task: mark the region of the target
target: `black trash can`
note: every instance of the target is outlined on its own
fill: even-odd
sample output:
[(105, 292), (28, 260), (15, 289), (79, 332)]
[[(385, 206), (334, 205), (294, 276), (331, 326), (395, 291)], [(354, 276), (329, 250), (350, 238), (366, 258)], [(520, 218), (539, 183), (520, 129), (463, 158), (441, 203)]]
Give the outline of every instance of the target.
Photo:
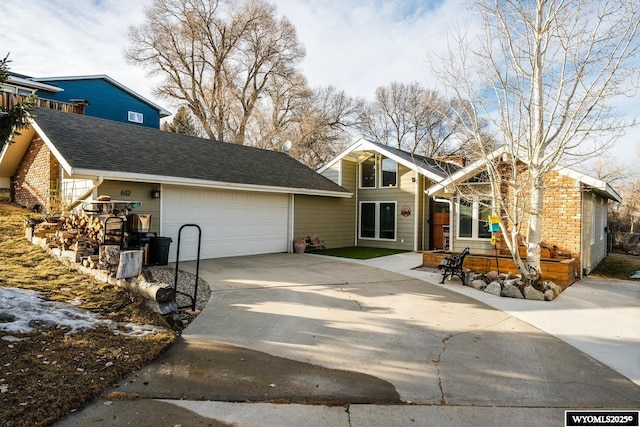
[(168, 264), (169, 250), (172, 239), (169, 237), (157, 237), (154, 239), (152, 239), (152, 246), (154, 250), (152, 252), (153, 255), (152, 258), (155, 264), (164, 266)]

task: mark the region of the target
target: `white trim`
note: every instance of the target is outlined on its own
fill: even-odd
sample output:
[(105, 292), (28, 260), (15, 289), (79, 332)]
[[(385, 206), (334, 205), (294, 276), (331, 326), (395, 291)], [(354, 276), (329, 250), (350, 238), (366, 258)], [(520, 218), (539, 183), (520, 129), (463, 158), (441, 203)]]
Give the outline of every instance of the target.
[(26, 86), (27, 88), (39, 90), (38, 89), (56, 93), (64, 91), (62, 88), (55, 86), (43, 83), (38, 82), (37, 79), (27, 78), (23, 78), (12, 75), (10, 75), (6, 83), (9, 84)]
[(487, 241), (491, 239), (490, 237), (479, 237), (480, 231), (480, 198), (474, 195), (470, 197), (466, 197), (466, 199), (470, 199), (472, 211), (471, 219), (472, 223), (471, 237), (460, 237), (460, 205), (461, 207), (460, 200), (464, 197), (458, 196), (456, 198), (456, 236), (456, 240), (467, 241)]
[(127, 173), (86, 169), (76, 169), (71, 173), (67, 173), (75, 178), (83, 178), (92, 179), (97, 175), (103, 175), (106, 180), (121, 181), (144, 182), (152, 182), (160, 184), (190, 186), (217, 189), (282, 193), (290, 194), (313, 195), (348, 198), (352, 197), (353, 193), (347, 193), (303, 188), (285, 187), (263, 186), (252, 184), (244, 184), (175, 177), (133, 173)]
[(399, 164), (401, 164), (412, 170), (417, 171), (421, 174), (429, 178), (431, 181), (438, 182), (442, 180), (442, 176), (435, 174), (432, 172), (419, 166), (412, 162), (409, 162), (391, 152), (384, 149), (384, 147), (379, 146), (365, 139), (359, 139), (353, 144), (328, 163), (317, 171), (321, 173), (328, 169), (338, 161), (349, 155), (351, 153), (357, 151), (372, 151), (394, 160)]
[[(33, 117), (30, 117), (30, 123), (31, 125), (39, 136), (45, 143), (48, 148), (54, 156), (58, 161), (70, 178), (73, 176), (74, 172), (71, 166), (62, 155), (48, 137), (38, 125)], [(93, 176), (88, 178), (89, 180), (94, 178)]]
[[(379, 189), (394, 189), (398, 188), (399, 174), (399, 163), (395, 160), (389, 157), (385, 156), (381, 154), (378, 162), (378, 158), (376, 158), (376, 163), (379, 163), (379, 168), (376, 168), (376, 172), (378, 171), (376, 180)], [(395, 185), (389, 186), (384, 186), (383, 183), (384, 176), (383, 163), (384, 159), (393, 161), (395, 164)]]
[[(374, 200), (360, 201), (358, 207), (358, 226), (357, 231), (359, 240), (364, 240), (390, 242), (396, 242), (398, 238), (398, 205), (397, 201)], [(380, 237), (380, 204), (394, 204), (394, 238), (392, 239)], [(363, 237), (361, 228), (362, 224), (362, 204), (374, 204), (375, 208), (374, 215), (375, 215), (374, 226), (374, 237)]]
[(597, 212), (596, 195), (593, 193), (591, 193), (591, 231), (590, 244), (594, 246), (596, 240), (595, 236), (596, 232), (596, 216)]
[[(357, 163), (358, 171), (358, 190), (369, 190), (378, 188), (377, 184), (378, 176), (378, 168), (377, 155), (373, 154), (360, 161)], [(374, 185), (370, 187), (365, 187), (362, 185), (363, 177), (362, 167), (363, 163), (373, 158), (374, 164)]]

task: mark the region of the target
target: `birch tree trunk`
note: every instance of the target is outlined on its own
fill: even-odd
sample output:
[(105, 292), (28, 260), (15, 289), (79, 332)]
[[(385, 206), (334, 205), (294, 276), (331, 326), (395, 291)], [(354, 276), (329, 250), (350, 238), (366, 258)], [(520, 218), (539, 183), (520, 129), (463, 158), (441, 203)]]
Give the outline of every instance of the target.
[[(486, 165), (487, 179), (495, 191), (489, 194), (502, 219), (501, 230), (514, 261), (523, 275), (531, 276), (530, 271), (540, 274), (540, 246), (543, 237), (544, 185), (546, 175), (561, 166), (571, 166), (597, 156), (623, 134), (625, 128), (636, 123), (621, 118), (612, 107), (612, 103), (640, 89), (640, 11), (636, 0), (542, 0), (518, 1), (473, 0), (477, 21), (469, 25), (474, 31), (452, 33), (448, 40), (449, 52), (444, 56), (430, 58), (431, 67), (451, 97), (459, 101), (456, 112), (470, 140), (482, 154)], [(492, 153), (484, 149), (490, 137), (494, 137), (500, 147)], [(520, 241), (526, 243), (527, 255), (524, 263), (518, 253)], [(493, 135), (488, 136), (481, 128), (488, 123)]]

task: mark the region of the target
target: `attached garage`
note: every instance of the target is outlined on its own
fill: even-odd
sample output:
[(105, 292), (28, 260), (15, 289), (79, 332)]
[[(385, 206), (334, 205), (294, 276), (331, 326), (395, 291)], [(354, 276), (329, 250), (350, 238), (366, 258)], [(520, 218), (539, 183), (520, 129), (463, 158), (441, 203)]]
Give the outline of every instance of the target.
[[(185, 224), (196, 224), (202, 229), (201, 255), (203, 259), (233, 256), (284, 252), (289, 251), (289, 195), (285, 194), (200, 188), (165, 185), (162, 189), (161, 235), (171, 237), (173, 241), (170, 247), (169, 260), (173, 262), (176, 258), (179, 228)], [(185, 227), (181, 235), (180, 260), (192, 260), (196, 258), (198, 233), (196, 227)]]
[[(172, 238), (168, 261), (175, 261), (178, 243), (178, 231), (184, 224), (197, 224), (202, 230), (201, 259), (284, 252), (292, 251), (292, 239), (318, 231), (319, 222), (305, 217), (306, 228), (295, 227), (294, 197), (305, 196), (306, 212), (324, 212), (325, 217), (334, 214), (328, 210), (314, 211), (313, 201), (326, 206), (326, 199), (349, 199), (352, 193), (282, 152), (271, 151), (210, 140), (86, 116), (36, 108), (29, 127), (23, 131), (24, 142), (9, 145), (0, 155), (0, 178), (11, 178), (15, 186), (44, 195), (31, 203), (51, 206), (47, 196), (52, 189), (66, 197), (62, 183), (82, 180), (85, 186), (72, 201), (77, 204), (106, 194), (115, 200), (142, 202), (131, 213), (152, 215), (152, 231), (163, 237)], [(197, 254), (197, 228), (184, 228), (181, 237), (180, 260), (194, 260)], [(34, 161), (28, 147), (37, 148), (44, 154)], [(302, 235), (294, 236), (294, 229)]]

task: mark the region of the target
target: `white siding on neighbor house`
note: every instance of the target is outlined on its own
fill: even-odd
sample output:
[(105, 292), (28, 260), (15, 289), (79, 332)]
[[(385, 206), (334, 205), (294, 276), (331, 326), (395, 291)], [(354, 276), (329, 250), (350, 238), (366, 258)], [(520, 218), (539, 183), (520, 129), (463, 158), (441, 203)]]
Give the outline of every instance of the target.
[[(176, 261), (179, 228), (185, 224), (196, 224), (202, 229), (201, 259), (283, 252), (287, 252), (289, 247), (289, 195), (285, 194), (222, 190), (190, 187), (169, 186), (162, 187), (162, 237), (172, 237), (169, 255), (169, 262)], [(195, 260), (197, 253), (197, 229), (193, 227), (183, 228), (180, 249), (180, 260)]]

